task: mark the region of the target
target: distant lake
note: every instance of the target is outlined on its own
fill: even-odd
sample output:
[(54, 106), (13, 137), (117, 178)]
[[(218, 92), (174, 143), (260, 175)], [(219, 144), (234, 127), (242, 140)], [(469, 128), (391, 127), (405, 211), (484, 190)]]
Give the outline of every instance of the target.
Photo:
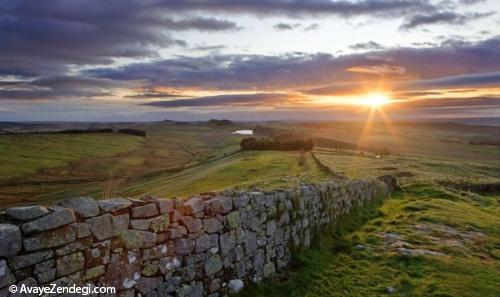
[(232, 133), (232, 134), (247, 135), (253, 135), (253, 130), (237, 130), (233, 132)]

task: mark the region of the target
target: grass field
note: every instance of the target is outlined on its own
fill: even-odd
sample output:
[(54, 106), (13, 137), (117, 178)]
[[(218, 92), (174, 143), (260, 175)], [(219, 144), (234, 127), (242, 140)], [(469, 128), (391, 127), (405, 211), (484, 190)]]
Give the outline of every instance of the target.
[[(316, 147), (313, 152), (239, 151), (239, 142), (242, 137), (231, 134), (232, 129), (252, 127), (241, 125), (220, 128), (200, 123), (183, 124), (164, 122), (136, 124), (132, 127), (148, 131), (146, 138), (120, 134), (102, 135), (0, 135), (0, 197), (3, 207), (15, 204), (50, 203), (67, 197), (87, 195), (99, 199), (111, 197), (152, 194), (164, 197), (188, 197), (195, 194), (229, 188), (246, 189), (254, 188), (269, 189), (294, 186), (303, 182), (316, 182), (341, 176), (349, 178), (369, 178), (388, 174), (396, 176), (402, 188), (387, 199), (360, 210), (316, 237), (312, 249), (300, 251), (295, 255), (291, 269), (277, 278), (246, 288), (241, 296), (283, 297), (306, 296), (310, 297), (323, 296), (500, 296), (500, 197), (498, 191), (475, 191), (483, 184), (500, 185), (500, 151), (498, 146), (468, 144), (468, 137), (495, 134), (490, 128), (465, 126), (459, 131), (454, 126), (402, 125), (396, 133), (381, 125), (375, 125), (362, 138), (363, 124), (331, 123), (319, 124), (271, 123), (267, 126), (287, 132), (304, 133), (310, 137), (327, 137), (365, 146), (390, 147), (391, 155), (378, 157), (372, 152), (353, 150), (338, 150), (327, 147)], [(470, 186), (471, 191), (465, 191), (456, 185)]]

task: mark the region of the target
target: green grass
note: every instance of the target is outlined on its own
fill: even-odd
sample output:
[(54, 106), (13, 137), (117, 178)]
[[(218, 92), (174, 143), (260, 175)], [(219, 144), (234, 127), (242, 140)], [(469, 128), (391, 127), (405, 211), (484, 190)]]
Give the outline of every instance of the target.
[(143, 139), (139, 137), (121, 134), (106, 134), (99, 133), (95, 134), (74, 135), (52, 134), (6, 135), (0, 136), (0, 179), (6, 179), (35, 173), (41, 169), (46, 169), (65, 166), (74, 161), (91, 158), (104, 158), (135, 149), (141, 146)]
[(241, 188), (247, 188), (256, 187), (264, 189), (269, 189), (294, 185), (300, 182), (315, 182), (326, 179), (327, 175), (318, 168), (310, 154), (306, 154), (304, 164), (300, 165), (299, 160), (300, 152), (278, 152), (268, 151), (266, 152), (241, 152), (226, 158), (204, 164), (176, 173), (143, 179), (123, 191), (125, 195), (136, 195), (144, 193), (167, 197), (176, 196), (188, 196), (204, 192), (221, 190), (232, 187)]

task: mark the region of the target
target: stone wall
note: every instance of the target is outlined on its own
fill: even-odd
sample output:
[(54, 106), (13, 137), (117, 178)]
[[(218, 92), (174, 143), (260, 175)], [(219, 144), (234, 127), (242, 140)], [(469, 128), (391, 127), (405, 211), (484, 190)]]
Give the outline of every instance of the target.
[(241, 192), (229, 191), (200, 195), (185, 201), (147, 197), (139, 199), (127, 199), (121, 198), (97, 201), (84, 197), (68, 199), (49, 207), (39, 206), (18, 207), (7, 209), (3, 215), (0, 227), (0, 296), (8, 296), (8, 287), (13, 284), (24, 284), (31, 286), (55, 283), (61, 286), (71, 284), (83, 285), (112, 286), (116, 288), (118, 296), (225, 296), (238, 291), (248, 282), (256, 282), (280, 272), (288, 266), (294, 248), (309, 246), (313, 235), (324, 226), (331, 223), (352, 209), (378, 197), (387, 195), (387, 188), (384, 183), (373, 180), (358, 180), (354, 181), (340, 181), (269, 192)]

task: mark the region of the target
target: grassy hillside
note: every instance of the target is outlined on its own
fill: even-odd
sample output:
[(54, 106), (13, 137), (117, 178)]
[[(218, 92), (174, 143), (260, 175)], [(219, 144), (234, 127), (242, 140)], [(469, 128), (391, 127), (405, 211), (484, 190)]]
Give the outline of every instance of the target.
[(136, 182), (130, 187), (125, 188), (123, 194), (132, 196), (144, 193), (168, 197), (177, 196), (187, 196), (209, 191), (223, 190), (230, 187), (243, 188), (257, 187), (264, 189), (268, 189), (295, 185), (301, 182), (314, 182), (327, 178), (327, 174), (319, 169), (309, 153), (303, 154), (299, 152), (268, 152), (240, 152), (231, 156), (212, 162), (207, 163), (176, 173), (141, 179)]
[(39, 170), (65, 166), (71, 162), (82, 159), (99, 158), (104, 158), (128, 151), (136, 149), (141, 146), (143, 139), (139, 137), (135, 137), (121, 134), (103, 134), (98, 133), (94, 134), (75, 135), (71, 134), (35, 134), (13, 135), (0, 135), (0, 180), (35, 173)]

